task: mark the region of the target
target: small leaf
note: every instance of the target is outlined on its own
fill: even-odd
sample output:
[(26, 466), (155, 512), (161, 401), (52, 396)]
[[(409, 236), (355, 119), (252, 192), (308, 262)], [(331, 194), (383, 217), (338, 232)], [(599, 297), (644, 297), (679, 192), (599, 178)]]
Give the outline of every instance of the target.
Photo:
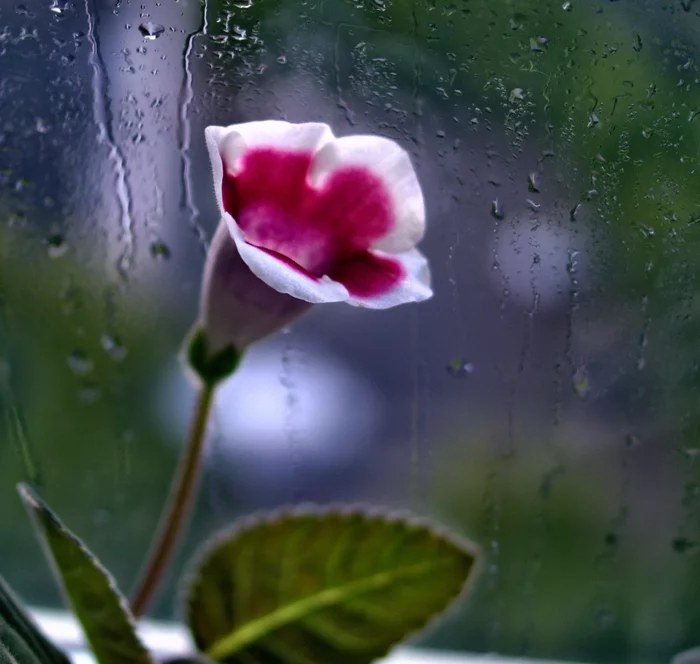
[(85, 547), (80, 540), (67, 530), (49, 508), (25, 485), (18, 485), (19, 493), (33, 521), (35, 529), (44, 545), (48, 557), (55, 567), (57, 575), (83, 629), (96, 658), (100, 664), (150, 664), (152, 659), (136, 634), (134, 624), (125, 600), (120, 594), (112, 578), (97, 560)]
[(462, 592), (477, 560), (474, 547), (435, 530), (431, 525), (417, 520), (362, 509), (326, 510), (310, 509), (284, 511), (251, 520), (214, 540), (204, 551), (186, 588), (186, 617), (197, 647), (212, 659), (229, 664), (245, 664), (256, 661), (271, 664), (362, 664), (375, 660), (442, 611)]
[(212, 355), (207, 347), (207, 342), (202, 328), (197, 326), (186, 343), (185, 355), (188, 366), (194, 371), (204, 384), (213, 387), (235, 372), (243, 355), (232, 346), (228, 346), (217, 353)]
[(41, 664), (70, 664), (68, 657), (48, 640), (28, 615), (5, 582), (0, 577), (0, 663), (15, 661), (21, 664), (33, 662), (41, 662)]

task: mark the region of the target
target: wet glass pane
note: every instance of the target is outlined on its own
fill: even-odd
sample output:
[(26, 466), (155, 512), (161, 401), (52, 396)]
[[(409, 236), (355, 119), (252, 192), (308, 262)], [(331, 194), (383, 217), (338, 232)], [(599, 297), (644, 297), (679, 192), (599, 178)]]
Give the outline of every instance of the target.
[(700, 4), (692, 0), (556, 0), (492, 2), (485, 0), (1, 0), (0, 5), (0, 571), (33, 606), (58, 607), (60, 600), (15, 492), (16, 482), (31, 482), (129, 589), (154, 529), (188, 424), (194, 393), (177, 359), (180, 346), (196, 317), (204, 254), (219, 220), (203, 135), (204, 127), (264, 119), (327, 122), (338, 135), (373, 133), (393, 138), (412, 154), (426, 197), (429, 231), (421, 247), (430, 260), (435, 296), (428, 302), (376, 312), (339, 304), (318, 306), (288, 330), (254, 347), (220, 393), (199, 504), (183, 550), (153, 615), (175, 617), (176, 577), (199, 541), (239, 515), (292, 502), (372, 502), (426, 513), (480, 543), (488, 559), (470, 597), (422, 642), (436, 648), (598, 662), (668, 662), (675, 653), (700, 644), (700, 271)]

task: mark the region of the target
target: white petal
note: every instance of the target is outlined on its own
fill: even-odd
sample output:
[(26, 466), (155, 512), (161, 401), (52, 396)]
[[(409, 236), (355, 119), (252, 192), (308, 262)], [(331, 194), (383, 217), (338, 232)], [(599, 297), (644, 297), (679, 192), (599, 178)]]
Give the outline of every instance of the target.
[(229, 172), (235, 172), (241, 158), (249, 148), (265, 146), (282, 148), (287, 150), (315, 152), (335, 137), (328, 125), (321, 123), (309, 123), (295, 124), (282, 121), (269, 120), (237, 124), (225, 127), (217, 126), (210, 126), (205, 129), (205, 138), (213, 171), (214, 185), (219, 208), (223, 215), (222, 189), (221, 185), (224, 172), (223, 159)]
[(314, 158), (311, 169), (310, 177), (315, 186), (319, 186), (336, 169), (350, 165), (363, 166), (379, 177), (391, 195), (395, 219), (395, 226), (388, 234), (374, 243), (372, 248), (394, 254), (412, 249), (422, 238), (425, 230), (425, 209), (422, 191), (408, 153), (395, 142), (386, 138), (375, 136), (349, 136), (332, 140), (319, 149)]
[(241, 257), (255, 275), (269, 286), (277, 291), (311, 303), (324, 303), (346, 301), (350, 297), (346, 287), (325, 277), (316, 280), (306, 276), (297, 270), (265, 251), (245, 242), (242, 231), (236, 224), (231, 215), (225, 214), (224, 218), (231, 234), (236, 244)]
[(432, 297), (433, 293), (430, 286), (431, 277), (427, 259), (416, 248), (405, 252), (397, 254), (387, 254), (391, 259), (401, 261), (405, 274), (403, 280), (392, 290), (379, 296), (366, 298), (352, 297), (347, 300), (348, 304), (361, 307), (375, 309), (385, 309), (406, 303), (423, 301)]

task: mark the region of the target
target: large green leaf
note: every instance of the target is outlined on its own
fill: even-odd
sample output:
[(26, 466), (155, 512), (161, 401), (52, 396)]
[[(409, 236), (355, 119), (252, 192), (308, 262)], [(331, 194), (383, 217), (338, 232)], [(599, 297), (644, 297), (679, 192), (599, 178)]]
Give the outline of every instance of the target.
[(136, 634), (134, 623), (126, 603), (109, 574), (76, 536), (66, 529), (49, 508), (25, 485), (19, 485), (18, 489), (48, 556), (55, 568), (57, 575), (83, 629), (99, 664), (150, 664), (152, 659)]
[(360, 664), (375, 660), (446, 608), (463, 590), (475, 564), (475, 548), (435, 529), (429, 524), (413, 519), (366, 510), (304, 510), (280, 512), (249, 521), (212, 541), (203, 552), (186, 587), (186, 617), (197, 647), (211, 659), (232, 664), (277, 664)]
[(15, 662), (22, 664), (70, 664), (68, 657), (48, 640), (25, 611), (4, 580), (0, 577), (0, 663)]

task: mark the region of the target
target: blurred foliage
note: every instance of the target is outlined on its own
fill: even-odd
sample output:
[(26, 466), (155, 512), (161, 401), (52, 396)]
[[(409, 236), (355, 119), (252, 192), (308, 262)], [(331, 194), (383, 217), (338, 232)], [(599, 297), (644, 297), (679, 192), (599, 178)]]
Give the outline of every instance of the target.
[[(164, 369), (174, 365), (185, 324), (168, 337), (167, 326), (156, 327), (137, 300), (118, 301), (119, 322), (108, 311), (120, 297), (114, 284), (105, 283), (99, 275), (82, 270), (68, 255), (49, 261), (39, 241), (29, 242), (21, 234), (0, 234), (0, 466), (0, 547), (4, 572), (26, 601), (34, 605), (58, 602), (51, 580), (35, 573), (41, 564), (41, 552), (31, 544), (31, 532), (13, 486), (20, 480), (40, 489), (79, 530), (91, 533), (90, 546), (127, 589), (132, 584), (168, 490), (180, 442), (164, 427), (154, 398), (161, 390)], [(201, 537), (211, 524), (209, 512), (203, 511), (194, 522), (192, 535)], [(163, 604), (169, 608), (172, 602), (165, 598)], [(168, 581), (171, 593), (174, 576)]]

